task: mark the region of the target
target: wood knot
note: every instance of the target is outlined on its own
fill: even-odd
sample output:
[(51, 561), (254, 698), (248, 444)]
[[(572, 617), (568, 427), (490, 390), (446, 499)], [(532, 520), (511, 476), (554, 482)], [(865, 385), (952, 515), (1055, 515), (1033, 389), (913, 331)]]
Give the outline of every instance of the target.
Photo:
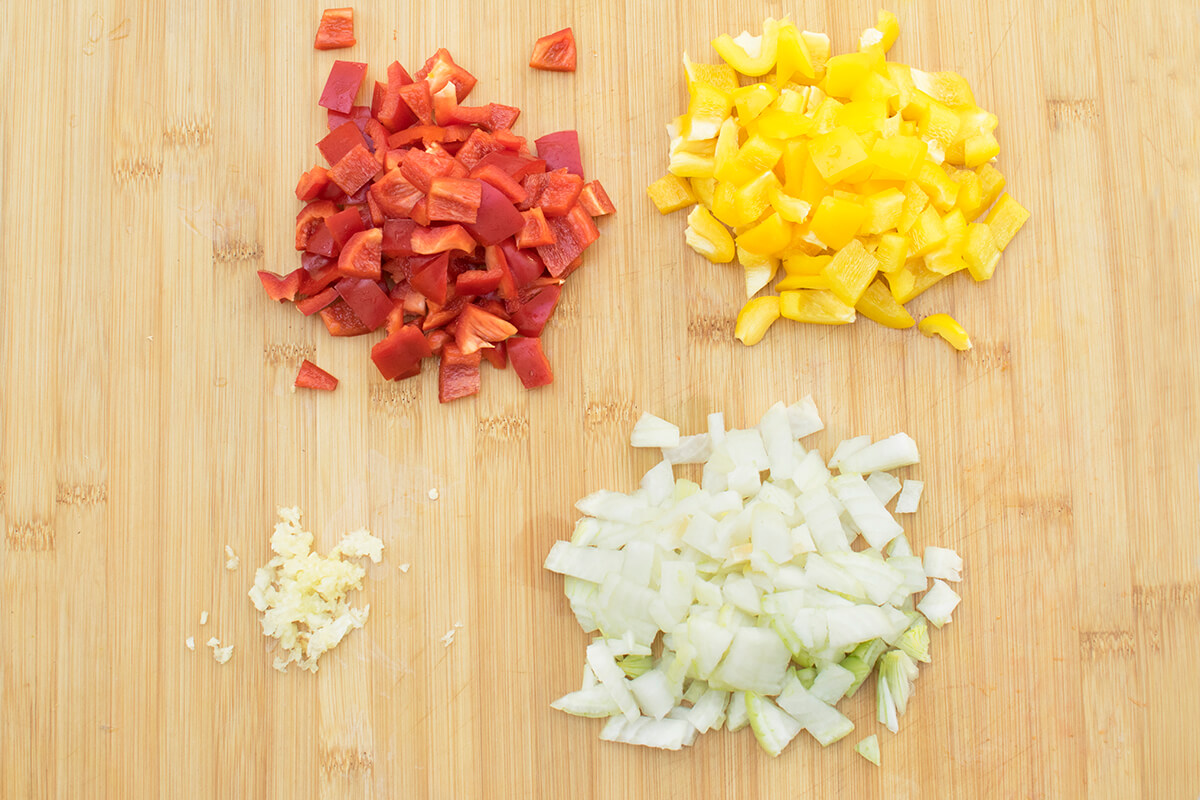
[(153, 182), (161, 178), (163, 167), (161, 158), (143, 157), (118, 159), (113, 166), (113, 177), (116, 184), (123, 186)]
[(526, 438), (529, 434), (530, 424), (527, 417), (508, 415), (502, 415), (480, 419), (477, 424), (477, 432), (487, 438), (496, 441), (513, 441)]
[(419, 385), (407, 379), (404, 383), (399, 384), (395, 383), (377, 384), (370, 385), (369, 398), (371, 407), (387, 414), (395, 414), (402, 413), (411, 407), (418, 397)]
[(1140, 612), (1147, 611), (1159, 611), (1165, 608), (1177, 608), (1185, 606), (1200, 605), (1200, 583), (1173, 583), (1154, 586), (1134, 586), (1132, 592), (1132, 599), (1135, 609)]
[(1078, 98), (1074, 99), (1050, 99), (1046, 101), (1047, 113), (1051, 129), (1055, 130), (1067, 124), (1091, 124), (1098, 120), (1098, 107), (1095, 99), (1085, 98)]
[(1082, 660), (1096, 660), (1108, 657), (1132, 657), (1135, 653), (1135, 639), (1133, 633), (1128, 631), (1089, 631), (1080, 633), (1080, 652)]
[(977, 342), (967, 353), (969, 359), (984, 371), (999, 371), (1003, 372), (1009, 370), (1011, 366), (1011, 351), (1009, 345), (1004, 342)]
[(607, 424), (626, 424), (634, 421), (637, 413), (637, 407), (630, 401), (588, 401), (585, 407), (585, 423), (588, 428), (594, 428)]
[(105, 503), (109, 497), (106, 483), (92, 484), (71, 484), (60, 481), (57, 485), (55, 502), (60, 505), (77, 506), (92, 506)]
[(48, 552), (55, 550), (56, 538), (55, 531), (52, 525), (41, 518), (16, 523), (9, 528), (6, 533), (6, 543), (11, 551), (36, 552)]
[(213, 256), (215, 262), (220, 263), (260, 260), (263, 256), (263, 248), (259, 242), (234, 239), (221, 244), (214, 243)]
[(307, 344), (287, 343), (272, 343), (264, 346), (264, 361), (269, 366), (276, 366), (297, 364), (304, 359), (312, 360), (315, 356), (315, 346)]
[(359, 750), (348, 748), (327, 748), (322, 751), (320, 758), (320, 768), (326, 775), (335, 777), (359, 773), (372, 773), (374, 764), (372, 754), (365, 750)]
[(687, 325), (687, 333), (690, 338), (702, 341), (719, 342), (727, 342), (733, 338), (735, 327), (735, 320), (722, 316), (706, 315), (689, 318)]
[(172, 147), (195, 148), (209, 143), (212, 138), (212, 127), (210, 118), (206, 115), (197, 117), (189, 117), (172, 121), (164, 125), (162, 133), (164, 143)]

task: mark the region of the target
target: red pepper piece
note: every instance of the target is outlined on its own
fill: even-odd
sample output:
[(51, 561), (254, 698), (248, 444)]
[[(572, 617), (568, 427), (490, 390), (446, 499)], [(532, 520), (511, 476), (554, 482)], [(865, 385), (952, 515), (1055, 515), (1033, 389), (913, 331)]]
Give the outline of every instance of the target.
[(345, 114), (331, 110), (327, 111), (327, 127), (331, 131), (349, 122), (354, 123), (360, 131), (365, 131), (366, 124), (373, 117), (370, 107), (354, 105), (349, 113)]
[(372, 185), (369, 191), (379, 206), (385, 217), (390, 218), (409, 217), (415, 204), (423, 197), (423, 192), (412, 184), (403, 174), (402, 169), (398, 168), (386, 173)]
[[(544, 161), (527, 156), (520, 155), (503, 149), (485, 155), (473, 168), (478, 169), (488, 166), (497, 166), (516, 181), (520, 182), (528, 175), (538, 173), (544, 173), (546, 170)], [(461, 150), (459, 157), (461, 161)]]
[(419, 81), (428, 79), (431, 93), (439, 92), (447, 83), (453, 83), (455, 87), (457, 103), (461, 103), (469, 94), (478, 80), (473, 75), (455, 63), (449, 52), (444, 48), (439, 48), (425, 63), (417, 72), (414, 77)]
[(455, 178), (438, 176), (432, 179), (427, 198), (427, 213), (431, 221), (438, 221), (472, 223), (476, 222), (482, 197), (482, 184), (480, 180), (469, 178)]
[(314, 48), (320, 50), (326, 50), (350, 47), (357, 43), (354, 35), (353, 8), (336, 8), (323, 11), (315, 39)]
[(294, 388), (308, 388), (318, 390), (331, 391), (337, 388), (338, 379), (328, 372), (304, 358), (294, 382)]
[(308, 202), (317, 198), (330, 183), (328, 170), (317, 165), (301, 175), (295, 190), (296, 197), (303, 202)]
[(413, 125), (390, 135), (388, 139), (389, 147), (396, 148), (409, 147), (420, 141), (425, 147), (434, 142), (441, 142), (447, 137), (447, 129), (433, 125)]
[(403, 99), (400, 91), (402, 87), (412, 84), (413, 80), (399, 62), (394, 62), (387, 68), (388, 80), (379, 99), (379, 106), (373, 110), (375, 117), (392, 132), (408, 127), (417, 121), (417, 116)]
[(577, 55), (576, 44), (572, 29), (569, 27), (539, 38), (535, 43), (529, 66), (535, 69), (551, 71), (572, 72), (576, 70)]
[(367, 148), (361, 145), (357, 146), (339, 160), (330, 170), (330, 178), (348, 195), (353, 195), (365, 186), (380, 170), (380, 166)]
[(510, 322), (473, 304), (466, 304), (458, 316), (455, 326), (455, 343), (464, 355), (469, 355), (492, 343), (502, 341), (515, 334), (517, 330)]
[(522, 184), (515, 180), (496, 163), (478, 165), (471, 173), (471, 177), (480, 179), (488, 183), (505, 195), (512, 203), (520, 205), (528, 199), (528, 193)]
[(428, 299), (442, 306), (447, 302), (449, 257), (448, 253), (442, 253), (413, 271), (410, 281), (412, 288)]
[(370, 357), (386, 380), (393, 380), (419, 373), (421, 360), (434, 354), (422, 331), (416, 325), (404, 325), (373, 346)]
[(354, 313), (350, 306), (342, 300), (338, 300), (319, 311), (320, 315), (330, 334), (337, 337), (348, 337), (366, 334), (370, 331), (366, 326)]
[(381, 279), (381, 259), (382, 229), (372, 228), (353, 235), (339, 255), (338, 270), (343, 276), (366, 278), (377, 280)]
[(330, 165), (334, 165), (357, 146), (368, 147), (368, 141), (359, 127), (352, 122), (346, 122), (336, 128), (317, 143), (317, 147)]
[(382, 226), (383, 233), (381, 250), (384, 255), (391, 257), (407, 257), (417, 254), (412, 248), (412, 235), (417, 225), (413, 220), (403, 220), (387, 219)]
[(305, 250), (311, 238), (323, 224), (325, 219), (337, 212), (336, 206), (329, 200), (314, 200), (301, 209), (296, 218), (295, 241), (295, 250)]
[(473, 239), (471, 235), (462, 225), (453, 224), (434, 228), (419, 226), (415, 228), (412, 237), (412, 248), (416, 253), (424, 255), (447, 252), (454, 250), (470, 253), (474, 251), (477, 239)]
[(484, 348), (480, 350), (483, 359), (489, 362), (495, 368), (499, 370), (505, 369), (507, 360), (506, 355), (506, 342), (498, 342), (491, 348)]
[(385, 156), (385, 171), (389, 172), (399, 167), (405, 155), (409, 152), (408, 149), (395, 148), (388, 150)]
[(539, 157), (546, 161), (547, 168), (552, 171), (564, 167), (569, 172), (582, 178), (584, 174), (577, 130), (566, 130), (545, 135), (534, 140)]
[(369, 220), (369, 227), (382, 227), (385, 221), (385, 217), (382, 210), (373, 195), (370, 194), (368, 186), (368, 193), (366, 199), (367, 213)]
[(550, 218), (547, 220), (557, 239), (553, 245), (541, 246), (536, 249), (551, 276), (560, 277), (595, 239), (599, 237), (599, 232), (589, 214), (580, 205), (575, 205), (566, 216)]
[(517, 235), (516, 240), (518, 247), (529, 248), (553, 244), (555, 240), (554, 235), (540, 207), (535, 207), (529, 210), (521, 212), (525, 222), (523, 229)]
[(461, 164), (469, 170), (473, 168), (489, 154), (504, 149), (490, 134), (482, 130), (475, 129), (459, 150), (455, 157)]
[(412, 83), (401, 86), (397, 91), (403, 103), (410, 111), (412, 115), (424, 125), (432, 125), (434, 121), (433, 116), (432, 96), (428, 82), (420, 79)]
[(339, 247), (344, 248), (346, 244), (353, 235), (368, 228), (363, 222), (361, 215), (356, 207), (351, 206), (328, 217), (325, 222)]
[(509, 130), (519, 117), (521, 112), (519, 108), (497, 103), (489, 103), (486, 107), (488, 111), (487, 119), (480, 124), (487, 129), (496, 132), (510, 133)]
[(529, 195), (524, 205), (531, 207), (540, 207), (546, 217), (564, 216), (576, 204), (583, 188), (583, 179), (560, 168), (552, 172), (530, 175), (525, 178), (524, 185)]
[(393, 303), (374, 280), (362, 278), (343, 278), (336, 283), (337, 292), (345, 301), (369, 330), (375, 330), (385, 324), (393, 307)]
[(389, 131), (384, 125), (377, 120), (371, 118), (367, 123), (364, 129), (364, 134), (368, 137), (369, 143), (377, 161), (382, 165), (388, 146)]
[(553, 381), (553, 373), (549, 362), (542, 349), (540, 338), (534, 337), (513, 337), (506, 341), (508, 358), (525, 388), (529, 389), (549, 384)]
[(511, 303), (515, 310), (518, 293), (515, 279), (508, 264), (504, 251), (498, 246), (485, 246), (485, 263), (486, 269), (485, 274), (492, 273), (498, 273), (499, 277), (496, 289), (501, 297), (506, 301), (506, 306)]
[(616, 209), (604, 188), (598, 180), (594, 180), (585, 184), (579, 197), (579, 203), (593, 218), (599, 216), (615, 213)]
[(529, 151), (526, 139), (517, 135), (506, 129), (499, 129), (492, 132), (496, 139), (503, 147), (511, 151), (524, 155), (528, 155)]
[(481, 202), (477, 222), (465, 225), (471, 236), (482, 245), (494, 245), (515, 234), (523, 228), (524, 221), (516, 207), (498, 190), (486, 183), (481, 183)]
[(552, 315), (561, 295), (561, 286), (554, 285), (541, 288), (524, 301), (520, 307), (511, 317), (511, 321), (521, 336), (532, 337), (540, 336), (545, 325)]
[(415, 203), (411, 213), (412, 220), (420, 226), (426, 227), (430, 226), (431, 222), (428, 215), (428, 201), (426, 197), (423, 197)]
[(322, 220), (319, 226), (309, 238), (305, 249), (309, 253), (335, 259), (339, 256), (340, 248), (329, 229)]
[(425, 337), (433, 353), (440, 356), (446, 344), (453, 342), (453, 336), (445, 330), (441, 328), (425, 332)]
[(443, 306), (432, 301), (428, 301), (426, 315), (421, 323), (423, 330), (430, 331), (456, 322), (467, 302), (467, 298), (455, 297)]
[(296, 306), (305, 316), (309, 316), (320, 311), (339, 298), (337, 291), (334, 287), (330, 286), (303, 300), (296, 301)]
[(462, 272), (456, 277), (455, 284), (456, 292), (462, 296), (481, 296), (496, 291), (500, 285), (502, 274), (499, 269), (473, 269)]
[(446, 342), (442, 349), (439, 368), (439, 401), (445, 403), (477, 393), (481, 385), (480, 369), (481, 355), (478, 351), (470, 354), (463, 354), (454, 342)]
[(258, 271), (258, 275), (265, 291), (272, 300), (283, 302), (294, 300), (303, 280), (307, 273), (302, 267), (283, 277), (267, 271)]
[(507, 239), (498, 244), (506, 259), (509, 269), (513, 276), (518, 289), (524, 288), (543, 275), (545, 268), (535, 250), (523, 250), (519, 249), (514, 239)]
[(302, 267), (305, 271), (298, 294), (306, 296), (313, 296), (330, 284), (340, 276), (338, 272), (336, 259), (305, 252), (301, 256)]
[(365, 76), (367, 68), (365, 63), (335, 60), (319, 101), (318, 105), (345, 114), (350, 113), (354, 99)]
[[(400, 165), (400, 169), (405, 178), (423, 193), (428, 193), (433, 179), (437, 177), (467, 177), (468, 173), (467, 169), (453, 158), (443, 153), (429, 152), (415, 149), (409, 151)], [(431, 149), (437, 145), (430, 144)]]

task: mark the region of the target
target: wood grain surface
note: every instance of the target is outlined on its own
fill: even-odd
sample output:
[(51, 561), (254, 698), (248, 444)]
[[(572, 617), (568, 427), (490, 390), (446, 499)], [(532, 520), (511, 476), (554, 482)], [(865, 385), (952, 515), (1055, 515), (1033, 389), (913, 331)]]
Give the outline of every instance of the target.
[[(1196, 397), (1200, 384), (1200, 192), (1197, 181), (1200, 13), (1193, 2), (899, 0), (899, 61), (961, 72), (1001, 121), (1001, 169), (1033, 216), (987, 285), (947, 280), (913, 303), (918, 315), (947, 310), (967, 326), (977, 347), (965, 356), (922, 336), (863, 323), (835, 330), (780, 324), (753, 350), (731, 341), (741, 277), (686, 250), (682, 215), (660, 218), (643, 191), (666, 167), (665, 123), (683, 109), (682, 52), (711, 61), (708, 39), (784, 13), (849, 49), (877, 10), (870, 2), (518, 2), (356, 3), (358, 46), (332, 54), (311, 49), (319, 4), (84, 0), (3, 6), (0, 57), (9, 90), (0, 112), (0, 377), (0, 798), (1165, 798), (1200, 797), (1200, 433)], [(633, 419), (646, 409), (697, 430), (712, 409), (751, 424), (771, 402), (813, 393), (827, 420), (826, 447), (842, 436), (909, 431), (922, 446), (926, 498), (909, 531), (915, 543), (955, 546), (966, 559), (963, 605), (935, 643), (898, 736), (880, 730), (868, 692), (846, 704), (859, 730), (825, 751), (804, 736), (772, 761), (747, 732), (704, 735), (692, 749), (672, 754), (598, 742), (599, 723), (552, 712), (548, 702), (579, 684), (586, 641), (542, 558), (554, 540), (569, 535), (575, 499), (596, 488), (631, 489), (652, 458), (626, 446)], [(522, 106), (519, 134), (579, 128), (588, 174), (601, 178), (620, 209), (569, 285), (545, 339), (558, 377), (550, 388), (526, 393), (511, 373), (486, 373), (480, 396), (439, 406), (434, 369), (407, 383), (385, 384), (368, 361), (366, 340), (331, 340), (318, 322), (265, 300), (254, 271), (292, 269), (293, 187), (325, 126), (315, 102), (333, 58), (416, 66), (442, 44), (481, 78), (473, 98)], [(324, 661), (319, 674), (277, 674), (246, 593), (281, 504), (301, 506), (323, 552), (347, 530), (366, 524), (386, 541), (383, 563), (368, 570), (369, 622)], [(525, 67), (534, 37), (572, 24), (581, 48), (576, 75), (538, 73)], [(290, 382), (307, 355), (343, 379), (335, 394), (293, 393)], [(884, 767), (867, 765), (852, 743), (880, 731)], [(212, 635), (236, 649), (224, 667), (202, 645)], [(242, 557), (238, 571), (224, 569), (226, 543)]]

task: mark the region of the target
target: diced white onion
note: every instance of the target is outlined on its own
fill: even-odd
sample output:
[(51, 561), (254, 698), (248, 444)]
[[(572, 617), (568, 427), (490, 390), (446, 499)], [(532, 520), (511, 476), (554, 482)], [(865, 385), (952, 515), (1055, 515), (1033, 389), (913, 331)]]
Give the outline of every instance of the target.
[(636, 423), (631, 434), (631, 446), (636, 447), (647, 447), (670, 448), (678, 446), (680, 438), (680, 431), (676, 425), (649, 413), (643, 413)]
[(919, 480), (907, 479), (904, 482), (895, 506), (896, 513), (913, 513), (917, 511), (924, 486), (924, 482)]

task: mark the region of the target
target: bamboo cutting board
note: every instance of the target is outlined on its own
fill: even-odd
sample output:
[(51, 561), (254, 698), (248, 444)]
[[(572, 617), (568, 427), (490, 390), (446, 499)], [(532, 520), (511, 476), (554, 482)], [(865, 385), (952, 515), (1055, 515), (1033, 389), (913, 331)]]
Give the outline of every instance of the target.
[[(736, 270), (707, 264), (683, 245), (683, 215), (659, 218), (643, 189), (666, 168), (665, 123), (683, 108), (681, 53), (711, 61), (708, 39), (786, 12), (845, 51), (875, 16), (874, 3), (678, 2), (357, 4), (358, 46), (332, 54), (312, 51), (318, 3), (81, 2), (4, 6), (0, 58), (11, 89), (0, 116), (3, 155), (0, 354), (0, 797), (535, 798), (1194, 798), (1200, 795), (1200, 524), (1197, 390), (1200, 386), (1200, 192), (1197, 188), (1200, 16), (1191, 2), (898, 2), (902, 32), (892, 57), (930, 69), (958, 69), (1001, 120), (1001, 169), (1033, 217), (986, 286), (948, 280), (914, 302), (918, 315), (947, 310), (967, 326), (977, 347), (965, 356), (916, 334), (862, 324), (831, 330), (780, 324), (753, 350), (730, 340), (741, 280)], [(686, 752), (665, 753), (598, 742), (600, 723), (551, 712), (548, 702), (579, 684), (586, 643), (542, 557), (574, 522), (573, 501), (596, 488), (631, 489), (652, 458), (626, 447), (631, 423), (646, 409), (697, 431), (713, 409), (746, 426), (776, 400), (793, 401), (811, 392), (825, 414), (827, 449), (843, 436), (909, 431), (922, 446), (926, 497), (909, 530), (914, 543), (955, 546), (967, 561), (963, 604), (935, 641), (898, 736), (879, 729), (869, 690), (846, 704), (859, 729), (826, 751), (803, 736), (774, 761), (745, 733), (708, 735)], [(487, 372), (480, 396), (440, 407), (434, 370), (400, 385), (381, 382), (361, 340), (330, 340), (320, 324), (264, 299), (255, 270), (290, 271), (295, 178), (315, 161), (325, 115), (314, 103), (334, 57), (370, 62), (375, 77), (393, 57), (414, 68), (442, 44), (481, 78), (473, 98), (522, 106), (522, 135), (578, 127), (588, 174), (602, 179), (619, 208), (568, 288), (545, 339), (558, 377), (550, 388), (525, 393), (512, 374)], [(323, 553), (347, 530), (366, 524), (385, 541), (384, 562), (367, 570), (371, 618), (312, 674), (277, 674), (246, 592), (268, 546), (276, 505), (300, 505)], [(570, 24), (581, 45), (576, 75), (537, 73), (524, 66), (535, 37)], [(289, 390), (300, 358), (309, 355), (343, 379), (332, 396)], [(876, 770), (852, 752), (854, 741), (881, 731), (884, 766)], [(236, 646), (231, 663), (218, 666), (202, 643), (212, 635)], [(238, 571), (224, 569), (226, 543), (242, 557)]]

